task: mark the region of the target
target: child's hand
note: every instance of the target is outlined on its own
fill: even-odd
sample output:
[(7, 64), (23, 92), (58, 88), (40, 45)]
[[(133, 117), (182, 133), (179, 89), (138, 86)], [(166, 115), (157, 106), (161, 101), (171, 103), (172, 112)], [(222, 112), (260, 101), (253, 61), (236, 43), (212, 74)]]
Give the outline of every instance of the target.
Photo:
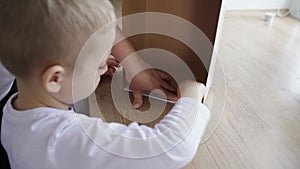
[(199, 100), (203, 100), (202, 99), (205, 93), (205, 85), (201, 83), (195, 81), (187, 80), (178, 85), (177, 91), (178, 97), (188, 97)]
[(111, 76), (115, 73), (116, 69), (116, 67), (119, 67), (120, 65), (118, 61), (116, 59), (112, 58), (108, 58), (106, 63), (107, 63), (108, 68), (105, 74), (103, 75), (107, 75)]

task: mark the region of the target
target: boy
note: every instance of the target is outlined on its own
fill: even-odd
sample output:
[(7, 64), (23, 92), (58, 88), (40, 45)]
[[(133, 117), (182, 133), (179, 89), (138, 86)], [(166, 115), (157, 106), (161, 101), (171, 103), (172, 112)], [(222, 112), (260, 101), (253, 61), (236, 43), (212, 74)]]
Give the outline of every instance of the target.
[[(17, 5), (12, 1), (4, 1), (0, 11), (1, 19), (0, 58), (3, 65), (16, 77), (19, 91), (9, 99), (3, 110), (1, 138), (4, 147), (8, 154), (12, 169), (42, 169), (47, 168), (51, 169), (58, 168), (66, 169), (113, 168), (181, 168), (191, 161), (195, 154), (209, 118), (209, 112), (201, 102), (204, 92), (204, 85), (195, 82), (187, 81), (179, 85), (179, 92), (181, 97), (176, 103), (170, 113), (153, 128), (141, 126), (134, 122), (128, 126), (115, 123), (105, 123), (101, 119), (91, 118), (75, 113), (69, 105), (88, 96), (94, 91), (100, 80), (100, 76), (106, 72), (107, 68), (106, 61), (114, 42), (116, 32), (114, 24), (108, 24), (114, 20), (113, 8), (107, 0), (94, 0), (84, 1), (80, 0), (58, 1), (41, 0), (37, 1), (19, 1)], [(101, 27), (100, 33), (93, 34)]]

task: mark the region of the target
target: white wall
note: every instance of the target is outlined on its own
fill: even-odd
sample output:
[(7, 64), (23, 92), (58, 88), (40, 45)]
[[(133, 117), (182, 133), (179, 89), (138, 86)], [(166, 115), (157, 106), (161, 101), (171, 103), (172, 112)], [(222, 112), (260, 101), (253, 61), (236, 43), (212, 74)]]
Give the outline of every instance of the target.
[(279, 9), (277, 8), (283, 9), (290, 8), (293, 1), (294, 0), (226, 0), (226, 4), (225, 8), (228, 10), (248, 10), (273, 9)]
[(219, 51), (220, 41), (221, 36), (223, 28), (223, 24), (225, 15), (225, 10), (226, 10), (225, 6), (228, 0), (222, 0), (222, 3), (221, 7), (220, 12), (217, 29), (214, 46), (212, 55), (211, 62), (208, 74), (208, 76), (206, 84), (206, 90), (207, 88), (205, 95), (204, 100), (206, 100), (211, 86), (212, 86), (213, 81), (214, 77), (215, 68)]

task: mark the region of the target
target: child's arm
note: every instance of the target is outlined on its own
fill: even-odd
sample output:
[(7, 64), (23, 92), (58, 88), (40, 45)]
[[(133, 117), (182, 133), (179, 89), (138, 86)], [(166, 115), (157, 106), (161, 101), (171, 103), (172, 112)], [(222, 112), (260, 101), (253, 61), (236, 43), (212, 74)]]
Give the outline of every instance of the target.
[(64, 166), (64, 168), (107, 168), (127, 168), (160, 169), (158, 168), (169, 169), (180, 168), (184, 166), (192, 160), (195, 154), (210, 117), (209, 111), (201, 102), (204, 92), (204, 86), (195, 82), (188, 81), (181, 84), (180, 87), (181, 98), (177, 101), (173, 109), (153, 128), (141, 125), (134, 122), (127, 126), (116, 123), (107, 123), (103, 122), (99, 119), (93, 118), (89, 118), (79, 115), (80, 126), (75, 120), (73, 125), (68, 125), (58, 139), (56, 148), (57, 152), (58, 166)]

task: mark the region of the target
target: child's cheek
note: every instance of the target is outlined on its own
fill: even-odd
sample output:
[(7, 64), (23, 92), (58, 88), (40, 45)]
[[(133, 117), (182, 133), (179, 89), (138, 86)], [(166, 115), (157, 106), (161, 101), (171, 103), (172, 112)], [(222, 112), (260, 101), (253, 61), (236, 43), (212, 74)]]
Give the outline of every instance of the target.
[(98, 69), (96, 74), (95, 81), (95, 88), (97, 88), (97, 86), (98, 86), (101, 79), (101, 77), (108, 69), (107, 65), (106, 67), (102, 69)]
[(94, 83), (95, 89), (96, 89), (99, 84), (99, 83), (101, 79), (101, 76), (98, 72), (95, 78), (95, 85)]

